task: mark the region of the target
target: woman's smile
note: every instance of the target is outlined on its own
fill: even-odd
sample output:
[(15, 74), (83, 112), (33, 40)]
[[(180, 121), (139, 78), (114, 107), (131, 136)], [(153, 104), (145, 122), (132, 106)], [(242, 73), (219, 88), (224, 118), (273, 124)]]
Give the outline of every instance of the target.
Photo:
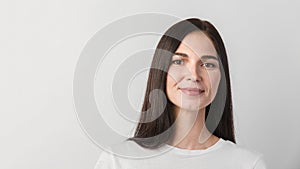
[(204, 90), (197, 88), (179, 88), (180, 91), (183, 91), (181, 92), (190, 96), (199, 96), (203, 94), (204, 94), (205, 90)]

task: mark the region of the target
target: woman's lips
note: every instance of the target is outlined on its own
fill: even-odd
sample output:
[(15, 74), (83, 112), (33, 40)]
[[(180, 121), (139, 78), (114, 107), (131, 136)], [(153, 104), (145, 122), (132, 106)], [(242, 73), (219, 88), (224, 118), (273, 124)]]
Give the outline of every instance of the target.
[(204, 94), (204, 90), (202, 90), (198, 88), (181, 88), (178, 90), (180, 90), (184, 93), (191, 96), (197, 96), (202, 94), (203, 92)]

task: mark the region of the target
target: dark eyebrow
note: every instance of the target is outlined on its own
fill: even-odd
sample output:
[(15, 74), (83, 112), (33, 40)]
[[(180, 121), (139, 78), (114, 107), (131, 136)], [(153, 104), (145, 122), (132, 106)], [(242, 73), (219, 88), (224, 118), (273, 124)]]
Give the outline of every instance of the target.
[[(204, 55), (200, 58), (203, 59), (210, 59), (219, 60), (216, 56), (208, 55)], [(184, 57), (188, 57), (188, 55), (184, 53), (176, 52), (173, 54)]]
[(188, 55), (184, 53), (175, 52), (174, 54), (180, 56), (184, 57), (188, 57)]

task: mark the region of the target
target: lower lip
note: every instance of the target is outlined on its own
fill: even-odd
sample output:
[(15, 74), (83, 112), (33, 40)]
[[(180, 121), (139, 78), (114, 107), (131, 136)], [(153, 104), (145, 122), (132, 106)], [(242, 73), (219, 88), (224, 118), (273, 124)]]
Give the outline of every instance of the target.
[(199, 96), (203, 94), (204, 92), (203, 90), (202, 92), (198, 91), (184, 90), (180, 89), (182, 92), (190, 96)]

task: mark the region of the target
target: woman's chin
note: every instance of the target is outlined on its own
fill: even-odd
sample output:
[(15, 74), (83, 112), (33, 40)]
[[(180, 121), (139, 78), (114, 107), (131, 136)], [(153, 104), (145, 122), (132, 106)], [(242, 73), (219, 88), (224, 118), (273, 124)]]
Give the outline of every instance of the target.
[(205, 106), (201, 106), (200, 104), (200, 106), (190, 105), (182, 105), (180, 108), (185, 111), (194, 112), (198, 112), (200, 110), (205, 108)]

